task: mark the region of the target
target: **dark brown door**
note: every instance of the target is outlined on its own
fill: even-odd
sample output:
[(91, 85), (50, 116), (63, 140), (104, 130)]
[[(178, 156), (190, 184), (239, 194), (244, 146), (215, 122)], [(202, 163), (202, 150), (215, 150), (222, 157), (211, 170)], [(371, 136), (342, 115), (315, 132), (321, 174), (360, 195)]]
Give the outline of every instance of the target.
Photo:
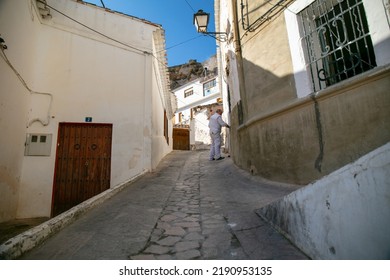
[(92, 197), (102, 192), (110, 187), (111, 146), (112, 140), (112, 124), (97, 124), (75, 123), (60, 123), (58, 137), (54, 180), (52, 206), (52, 216), (55, 216)]
[(185, 128), (174, 128), (173, 131), (173, 149), (176, 150), (190, 150), (190, 133), (189, 129)]

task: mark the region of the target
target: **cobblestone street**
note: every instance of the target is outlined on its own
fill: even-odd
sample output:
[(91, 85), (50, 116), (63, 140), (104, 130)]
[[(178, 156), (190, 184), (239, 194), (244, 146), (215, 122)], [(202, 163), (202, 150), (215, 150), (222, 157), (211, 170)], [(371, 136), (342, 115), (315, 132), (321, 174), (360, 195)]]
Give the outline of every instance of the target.
[(174, 151), (163, 160), (156, 171), (147, 174), (127, 186), (120, 192), (93, 209), (49, 239), (45, 243), (22, 256), (23, 259), (127, 259), (142, 260), (155, 259), (159, 260), (216, 259), (224, 260), (245, 259), (307, 259), (307, 257), (254, 213), (256, 209), (293, 191), (297, 187), (265, 182), (235, 167), (230, 157), (220, 161), (207, 161), (208, 151), (194, 151), (188, 152)]
[(183, 183), (177, 183), (171, 194), (166, 207), (163, 209), (162, 214), (152, 233), (150, 241), (146, 249), (139, 254), (131, 257), (134, 259), (191, 259), (195, 258), (212, 259), (223, 257), (225, 259), (246, 258), (234, 236), (230, 231), (222, 214), (215, 210), (214, 204), (212, 198), (205, 197), (201, 202), (198, 183), (192, 184), (187, 182), (187, 185)]

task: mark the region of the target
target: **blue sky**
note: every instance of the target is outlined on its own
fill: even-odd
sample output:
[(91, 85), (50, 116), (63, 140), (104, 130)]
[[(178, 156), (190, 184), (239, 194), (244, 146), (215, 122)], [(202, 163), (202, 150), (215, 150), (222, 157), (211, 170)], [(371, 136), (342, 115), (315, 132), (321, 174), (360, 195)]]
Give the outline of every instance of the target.
[[(215, 39), (197, 33), (193, 24), (193, 14), (201, 9), (210, 14), (209, 31), (211, 32), (215, 31), (214, 24), (214, 0), (102, 0), (106, 8), (150, 21), (161, 25), (165, 29), (167, 53), (168, 53), (168, 65), (171, 66), (182, 64), (187, 62), (191, 59), (195, 59), (199, 62), (203, 62), (216, 53), (216, 46)], [(102, 6), (101, 0), (83, 0), (86, 2), (92, 3), (98, 6)]]

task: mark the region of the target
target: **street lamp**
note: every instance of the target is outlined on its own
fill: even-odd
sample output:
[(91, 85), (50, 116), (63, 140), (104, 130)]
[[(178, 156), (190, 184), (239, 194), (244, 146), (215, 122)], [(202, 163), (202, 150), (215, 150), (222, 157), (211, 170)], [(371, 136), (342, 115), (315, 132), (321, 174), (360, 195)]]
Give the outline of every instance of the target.
[(199, 10), (195, 15), (194, 13), (194, 24), (198, 33), (202, 33), (203, 34), (208, 35), (218, 40), (218, 41), (225, 42), (227, 38), (227, 33), (225, 32), (207, 32), (207, 28), (210, 14), (209, 13), (205, 13), (203, 10)]

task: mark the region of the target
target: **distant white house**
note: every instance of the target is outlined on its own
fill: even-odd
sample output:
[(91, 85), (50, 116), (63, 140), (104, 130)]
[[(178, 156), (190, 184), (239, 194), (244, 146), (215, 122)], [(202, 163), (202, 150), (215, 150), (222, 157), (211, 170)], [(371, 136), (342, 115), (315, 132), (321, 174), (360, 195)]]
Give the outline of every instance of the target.
[(209, 74), (205, 73), (205, 76), (192, 81), (180, 87), (173, 90), (173, 92), (177, 99), (177, 109), (175, 113), (175, 120), (174, 122), (176, 127), (190, 127), (190, 144), (192, 149), (195, 149), (204, 144), (210, 144), (209, 130), (208, 125), (208, 119), (218, 107), (222, 108), (222, 102), (218, 79), (218, 75), (213, 73)]
[(56, 215), (105, 190), (126, 182), (138, 175), (153, 169), (165, 155), (172, 150), (172, 120), (175, 109), (175, 99), (169, 89), (169, 80), (166, 63), (164, 30), (158, 24), (75, 0), (20, 1), (0, 0), (0, 35), (2, 39), (0, 56), (0, 222), (18, 218), (45, 217)]

